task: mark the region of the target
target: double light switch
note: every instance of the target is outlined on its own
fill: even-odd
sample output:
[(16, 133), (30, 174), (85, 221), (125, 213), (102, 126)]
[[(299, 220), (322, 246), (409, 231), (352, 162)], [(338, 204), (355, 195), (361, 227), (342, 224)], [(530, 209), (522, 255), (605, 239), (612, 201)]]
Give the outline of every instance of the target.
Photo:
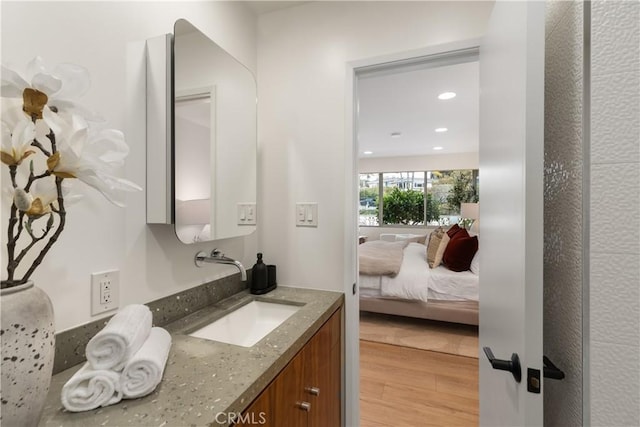
[(309, 227), (318, 227), (318, 203), (311, 203), (305, 202), (303, 203), (296, 203), (296, 226)]
[(240, 203), (236, 206), (238, 206), (238, 225), (256, 225), (256, 203)]

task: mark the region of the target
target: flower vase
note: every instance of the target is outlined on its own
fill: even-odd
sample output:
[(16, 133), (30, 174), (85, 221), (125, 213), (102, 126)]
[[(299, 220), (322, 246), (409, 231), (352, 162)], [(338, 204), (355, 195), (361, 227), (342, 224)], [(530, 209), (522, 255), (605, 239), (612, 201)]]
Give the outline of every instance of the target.
[(1, 395), (0, 424), (10, 426), (36, 426), (41, 417), (51, 380), (55, 348), (55, 330), (52, 304), (47, 294), (30, 281), (25, 284), (1, 290), (0, 296), (1, 316), (0, 330), (1, 362)]

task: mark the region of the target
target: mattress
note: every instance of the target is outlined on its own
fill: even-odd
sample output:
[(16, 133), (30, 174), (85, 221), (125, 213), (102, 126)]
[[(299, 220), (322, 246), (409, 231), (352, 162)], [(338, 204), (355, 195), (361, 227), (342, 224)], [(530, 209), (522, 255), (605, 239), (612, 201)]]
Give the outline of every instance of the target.
[(378, 291), (378, 294), (381, 287), (381, 280), (382, 276), (363, 275), (359, 275), (359, 287), (362, 289), (372, 289)]
[[(427, 295), (428, 297), (428, 301), (470, 301), (467, 299), (463, 299), (450, 295), (444, 294), (428, 289)], [(379, 289), (365, 288), (361, 287), (359, 292), (361, 297), (369, 298), (388, 299), (400, 299), (395, 297), (383, 296)]]
[(378, 292), (379, 296), (422, 301), (435, 300), (460, 301), (477, 301), (479, 294), (479, 276), (469, 271), (463, 272), (453, 272), (442, 265), (432, 270), (428, 267), (426, 257), (426, 246), (418, 243), (410, 243), (405, 249), (400, 273), (394, 277), (386, 276), (375, 276), (359, 275), (359, 282), (361, 291), (370, 290)]

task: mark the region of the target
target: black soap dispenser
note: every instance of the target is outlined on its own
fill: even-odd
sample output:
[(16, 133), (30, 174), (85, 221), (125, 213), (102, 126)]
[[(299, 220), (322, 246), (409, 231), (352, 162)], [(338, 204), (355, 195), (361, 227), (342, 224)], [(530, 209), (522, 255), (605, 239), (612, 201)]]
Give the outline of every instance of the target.
[(268, 270), (262, 259), (263, 256), (262, 253), (257, 253), (257, 260), (252, 269), (252, 277), (250, 289), (250, 293), (255, 294), (263, 294), (270, 291), (268, 283)]

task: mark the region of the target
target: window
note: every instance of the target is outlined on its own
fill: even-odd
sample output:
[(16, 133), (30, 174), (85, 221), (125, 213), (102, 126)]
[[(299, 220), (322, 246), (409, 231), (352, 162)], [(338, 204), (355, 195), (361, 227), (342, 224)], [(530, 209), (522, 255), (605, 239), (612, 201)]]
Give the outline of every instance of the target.
[(379, 209), (378, 211), (380, 188), (379, 189), (380, 175), (382, 174), (374, 173), (372, 174), (360, 174), (359, 216), (359, 225), (370, 226), (375, 226), (379, 225)]
[(479, 175), (477, 170), (451, 170), (449, 171), (419, 171), (360, 174), (360, 209), (359, 224), (363, 226), (398, 225), (407, 226), (446, 225), (458, 223), (461, 202), (478, 202)]
[(382, 173), (383, 180), (382, 223), (387, 224), (412, 225), (425, 225), (424, 192), (425, 172), (399, 172), (397, 173)]

